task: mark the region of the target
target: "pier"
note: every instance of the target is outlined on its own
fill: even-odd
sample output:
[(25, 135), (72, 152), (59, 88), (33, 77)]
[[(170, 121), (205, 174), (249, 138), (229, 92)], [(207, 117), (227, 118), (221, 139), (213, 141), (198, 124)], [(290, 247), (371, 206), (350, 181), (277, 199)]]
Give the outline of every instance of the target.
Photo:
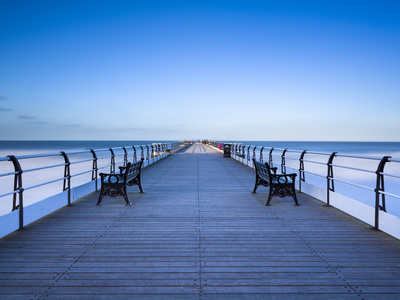
[(0, 299), (283, 299), (400, 299), (400, 241), (380, 231), (371, 230), (370, 226), (332, 207), (326, 207), (319, 201), (303, 193), (296, 194), (301, 206), (294, 206), (291, 198), (273, 198), (270, 206), (266, 207), (267, 188), (260, 186), (256, 194), (252, 194), (255, 177), (254, 170), (241, 164), (202, 144), (194, 144), (142, 170), (143, 195), (136, 186), (129, 188), (129, 198), (133, 205), (126, 207), (122, 197), (104, 197), (102, 206), (95, 206), (100, 192), (94, 192), (44, 218), (0, 240)]

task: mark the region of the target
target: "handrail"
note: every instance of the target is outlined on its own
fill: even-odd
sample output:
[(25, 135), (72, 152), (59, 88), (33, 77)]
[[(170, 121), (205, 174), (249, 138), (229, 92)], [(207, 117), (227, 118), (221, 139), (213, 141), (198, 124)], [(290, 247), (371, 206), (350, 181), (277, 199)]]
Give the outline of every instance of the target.
[[(0, 195), (0, 199), (12, 195), (13, 198), (12, 211), (19, 210), (19, 229), (23, 229), (24, 225), (24, 191), (30, 190), (57, 182), (63, 181), (62, 191), (66, 191), (68, 196), (68, 202), (67, 206), (70, 206), (72, 201), (71, 194), (71, 189), (79, 185), (74, 183), (74, 179), (85, 174), (92, 173), (88, 182), (95, 181), (95, 190), (98, 190), (98, 179), (99, 171), (110, 167), (111, 174), (115, 172), (117, 165), (126, 166), (130, 155), (134, 161), (137, 160), (137, 150), (142, 149), (139, 155), (147, 161), (146, 166), (167, 155), (169, 151), (174, 150), (189, 142), (181, 142), (177, 143), (154, 143), (150, 145), (138, 145), (130, 146), (93, 149), (73, 151), (61, 151), (57, 153), (50, 153), (14, 156), (0, 157), (0, 163), (4, 164), (11, 163), (14, 170), (5, 172), (0, 174), (0, 178), (14, 176), (14, 185), (10, 190)], [(25, 186), (22, 183), (23, 173), (37, 174), (35, 172), (47, 171), (53, 169), (52, 173), (47, 173), (52, 178), (43, 179), (43, 181)], [(29, 166), (25, 168), (21, 167), (20, 161), (31, 162), (37, 159), (46, 159), (41, 166)], [(48, 159), (63, 159), (64, 163), (49, 162)], [(63, 167), (62, 176), (57, 176), (57, 168)], [(92, 162), (89, 169), (82, 165)], [(76, 166), (81, 170), (72, 171), (72, 166)], [(109, 163), (104, 163), (106, 159)], [(122, 159), (116, 159), (122, 156)], [(102, 164), (98, 165), (101, 160)], [(82, 157), (86, 155), (90, 157)], [(70, 159), (74, 156), (74, 160)]]
[[(261, 162), (264, 158), (265, 151), (269, 151), (268, 156), (268, 162), (272, 168), (274, 163), (280, 165), (282, 173), (286, 173), (286, 168), (296, 169), (287, 165), (287, 160), (298, 161), (299, 165), (298, 172), (299, 170), (299, 190), (301, 193), (302, 183), (306, 182), (306, 175), (308, 174), (326, 179), (326, 204), (330, 207), (330, 194), (335, 192), (335, 182), (338, 182), (375, 192), (375, 214), (374, 229), (379, 230), (379, 211), (387, 212), (385, 195), (400, 199), (400, 195), (398, 195), (385, 191), (385, 178), (389, 177), (395, 179), (400, 179), (400, 175), (384, 172), (385, 165), (389, 163), (400, 163), (400, 159), (387, 156), (382, 157), (374, 156), (347, 154), (340, 154), (336, 152), (331, 153), (314, 151), (300, 150), (262, 146), (259, 155)], [(340, 179), (334, 173), (335, 169), (351, 170), (365, 174), (372, 174), (376, 177), (376, 182), (374, 187), (363, 185), (353, 181)], [(231, 157), (240, 156), (243, 162), (250, 158), (250, 148), (253, 148), (253, 157), (256, 156), (255, 148), (260, 146), (252, 146), (241, 143), (235, 143), (231, 143)], [(364, 161), (379, 163), (376, 169), (366, 169), (364, 165), (359, 166), (357, 165), (342, 163), (333, 163), (338, 159), (356, 160), (360, 159)], [(309, 164), (326, 167), (326, 174), (324, 175), (312, 171)], [(299, 154), (298, 159), (288, 156), (289, 153)], [(316, 156), (319, 160), (314, 160), (309, 156)], [(245, 152), (240, 150), (247, 148), (247, 158)], [(323, 161), (327, 156), (327, 160)]]

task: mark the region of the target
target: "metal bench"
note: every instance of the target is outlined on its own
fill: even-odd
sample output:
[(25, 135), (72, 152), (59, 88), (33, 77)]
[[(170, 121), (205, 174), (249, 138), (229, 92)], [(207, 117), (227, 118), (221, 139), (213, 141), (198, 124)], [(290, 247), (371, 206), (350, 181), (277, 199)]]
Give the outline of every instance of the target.
[(101, 189), (97, 205), (101, 205), (103, 197), (107, 195), (112, 197), (123, 196), (126, 202), (127, 207), (128, 206), (132, 205), (128, 199), (127, 190), (127, 186), (138, 185), (141, 194), (143, 192), (141, 184), (140, 175), (141, 168), (143, 161), (143, 157), (141, 160), (133, 163), (128, 162), (127, 167), (120, 167), (120, 174), (112, 174), (100, 173), (101, 179)]
[[(268, 163), (262, 163), (253, 159), (254, 164), (256, 172), (256, 179), (254, 188), (253, 193), (255, 193), (259, 185), (262, 185), (268, 187), (269, 185), (269, 192), (268, 199), (265, 205), (269, 205), (272, 197), (277, 196), (283, 198), (289, 196), (293, 198), (296, 206), (299, 206), (296, 195), (295, 190), (295, 177), (298, 175), (294, 173), (290, 174), (276, 174), (277, 168), (270, 168)], [(270, 173), (272, 169), (273, 173)]]

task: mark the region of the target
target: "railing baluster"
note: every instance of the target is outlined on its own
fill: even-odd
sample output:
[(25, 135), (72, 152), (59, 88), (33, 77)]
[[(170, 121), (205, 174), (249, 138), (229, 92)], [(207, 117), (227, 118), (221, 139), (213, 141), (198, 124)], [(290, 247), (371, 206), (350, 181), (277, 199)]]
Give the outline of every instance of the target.
[(333, 168), (332, 164), (333, 160), (337, 153), (338, 152), (333, 152), (330, 156), (327, 165), (327, 202), (326, 206), (330, 207), (330, 191), (334, 192), (335, 191), (334, 186), (334, 181)]
[(92, 149), (89, 151), (91, 152), (93, 157), (92, 172), (92, 181), (95, 180), (95, 189), (97, 192), (98, 188), (98, 173), (97, 156), (94, 150)]
[(71, 177), (70, 166), (71, 164), (68, 155), (63, 151), (61, 151), (62, 156), (63, 156), (65, 161), (64, 174), (63, 187), (63, 191), (68, 191), (68, 206), (71, 206)]
[(282, 151), (281, 160), (281, 172), (282, 174), (286, 174), (286, 167), (285, 156), (287, 149), (284, 149), (283, 153)]
[(269, 164), (270, 168), (273, 168), (273, 160), (272, 153), (274, 149), (274, 147), (272, 147), (269, 153)]
[(300, 161), (299, 172), (299, 192), (301, 192), (302, 185), (301, 184), (302, 181), (305, 182), (305, 178), (304, 161), (304, 157), (307, 151), (308, 150), (304, 150), (300, 156), (299, 161)]
[(263, 151), (264, 147), (262, 147), (260, 151), (260, 162), (264, 163), (263, 162)]
[(144, 150), (142, 146), (143, 145), (140, 145), (141, 151), (141, 158), (145, 159), (144, 158)]
[[(12, 211), (19, 210), (19, 230), (22, 230), (24, 226), (24, 222), (23, 221), (24, 217), (23, 210), (24, 212), (23, 197), (23, 191), (24, 191), (22, 183), (22, 175), (23, 171), (19, 162), (17, 158), (13, 155), (9, 155), (8, 157), (9, 157), (14, 166), (14, 169), (16, 173), (14, 176), (14, 192), (18, 191), (19, 192), (13, 194), (13, 206)], [(17, 194), (18, 194), (18, 204), (17, 206), (16, 200)]]
[(112, 148), (109, 148), (109, 149), (111, 153), (111, 160), (110, 169), (110, 173), (113, 174), (115, 173), (115, 156), (114, 152)]
[(132, 146), (133, 150), (134, 150), (133, 157), (133, 162), (137, 161), (137, 154), (135, 146)]
[(127, 151), (125, 147), (122, 147), (124, 151), (124, 160), (123, 167), (127, 167), (126, 166), (128, 162)]
[[(380, 162), (377, 169), (375, 173), (376, 173), (377, 177), (376, 178), (375, 199), (375, 223), (374, 228), (375, 230), (379, 230), (379, 211), (381, 210), (385, 212), (386, 212), (385, 195), (386, 194), (380, 193), (385, 191), (384, 184), (384, 176), (383, 174), (384, 168), (386, 164), (391, 157), (392, 156), (384, 156)], [(380, 205), (380, 197), (382, 200), (382, 205)]]

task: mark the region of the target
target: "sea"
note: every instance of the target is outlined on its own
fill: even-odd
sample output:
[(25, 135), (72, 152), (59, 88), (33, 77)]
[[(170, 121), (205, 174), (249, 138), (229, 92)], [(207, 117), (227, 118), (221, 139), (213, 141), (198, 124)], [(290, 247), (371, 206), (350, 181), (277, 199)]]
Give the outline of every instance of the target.
[(73, 141), (72, 140), (62, 141), (53, 140), (49, 141), (33, 140), (23, 141), (17, 140), (19, 141), (0, 141), (0, 157), (11, 155), (17, 156), (22, 155), (30, 155), (48, 153), (53, 153), (61, 151), (69, 152), (74, 151), (109, 148), (134, 146), (139, 145), (148, 145), (154, 143), (165, 143), (178, 142), (176, 141), (154, 141), (150, 140), (116, 141), (107, 141), (91, 140), (87, 141), (83, 140)]
[(400, 158), (400, 142), (353, 142), (345, 141), (347, 142), (315, 141), (224, 141), (224, 143), (242, 143), (246, 145), (271, 148), (273, 147), (277, 149), (288, 149), (301, 151), (305, 150), (310, 151), (330, 153), (336, 152), (339, 154), (351, 154), (369, 156), (391, 156), (394, 158)]
[[(400, 142), (356, 142), (302, 141), (219, 141), (223, 143), (238, 143), (255, 146), (258, 152), (264, 146), (264, 160), (268, 159), (269, 148), (274, 148), (273, 153), (275, 166), (280, 166), (282, 150), (287, 149), (287, 173), (291, 172), (298, 173), (299, 165), (298, 157), (302, 151), (307, 150), (307, 153), (321, 153), (321, 155), (306, 155), (305, 159), (311, 161), (316, 160), (317, 164), (305, 162), (306, 178), (307, 182), (326, 188), (326, 161), (330, 154), (336, 151), (339, 158), (334, 158), (334, 164), (348, 166), (352, 169), (345, 169), (338, 167), (334, 169), (335, 178), (339, 179), (335, 183), (335, 191), (356, 200), (371, 206), (375, 204), (375, 192), (376, 178), (375, 171), (382, 157), (389, 156), (400, 162)], [(44, 155), (53, 153), (56, 155), (39, 159), (24, 159), (21, 164), (23, 169), (31, 169), (40, 168), (44, 165), (54, 165), (63, 163), (62, 157), (56, 156), (61, 150), (70, 153), (93, 149), (104, 149), (142, 145), (148, 145), (154, 143), (167, 143), (178, 142), (169, 140), (156, 141), (152, 140), (100, 141), (85, 140), (73, 141), (0, 141), (0, 159), (9, 155), (22, 156), (39, 154)], [(24, 187), (32, 187), (44, 182), (51, 181), (54, 177), (63, 178), (64, 167), (59, 167), (24, 173), (23, 181)], [(62, 192), (62, 181), (35, 188), (29, 189), (24, 192), (24, 205), (29, 205), (44, 198)], [(400, 195), (400, 163), (390, 162), (385, 167), (385, 173), (389, 174), (385, 180), (385, 191), (395, 195)], [(0, 196), (11, 191), (13, 187), (13, 176), (1, 176), (13, 171), (11, 162), (0, 161)], [(386, 211), (400, 217), (400, 199), (386, 195)], [(12, 205), (12, 196), (0, 197), (0, 215), (9, 212)], [(73, 179), (73, 187), (90, 181), (90, 173)], [(92, 168), (89, 162), (73, 168), (72, 172), (79, 173)], [(91, 154), (72, 155), (71, 161), (77, 161), (90, 160)], [(109, 153), (103, 157), (103, 166), (109, 165)], [(358, 156), (366, 158), (346, 158), (346, 156)], [(367, 170), (367, 172), (357, 171), (357, 169)]]

